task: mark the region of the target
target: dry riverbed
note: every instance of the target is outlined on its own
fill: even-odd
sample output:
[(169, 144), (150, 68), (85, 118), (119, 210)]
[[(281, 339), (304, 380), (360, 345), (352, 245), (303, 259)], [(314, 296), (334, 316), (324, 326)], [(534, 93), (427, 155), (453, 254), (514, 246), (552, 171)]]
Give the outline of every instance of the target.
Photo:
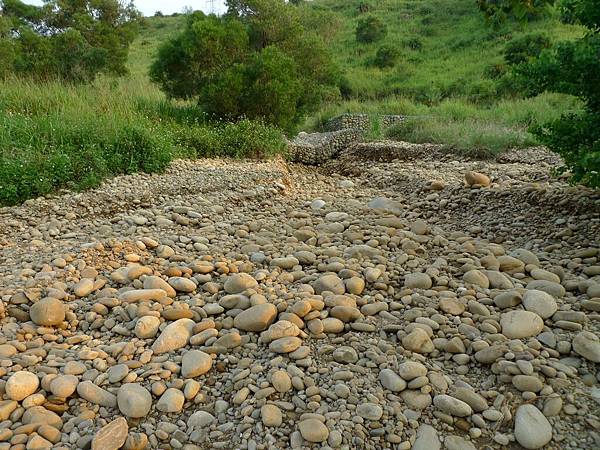
[(277, 162), (245, 162), (216, 160), (176, 161), (166, 174), (117, 177), (95, 190), (27, 201), (22, 206), (0, 209), (0, 450), (17, 449), (302, 449), (590, 449), (600, 447), (600, 192), (569, 185), (550, 174), (557, 160), (540, 149), (494, 161), (472, 161), (426, 148), (416, 157), (369, 158), (350, 153), (320, 169)]

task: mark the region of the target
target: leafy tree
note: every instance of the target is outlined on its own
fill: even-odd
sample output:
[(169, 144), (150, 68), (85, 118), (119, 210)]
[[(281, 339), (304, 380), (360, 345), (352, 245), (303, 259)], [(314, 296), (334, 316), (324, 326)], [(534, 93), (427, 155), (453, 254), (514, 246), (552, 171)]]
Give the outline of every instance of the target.
[(12, 25), (12, 21), (8, 18), (0, 15), (0, 78), (4, 77), (12, 72), (14, 61), (16, 57), (16, 49), (14, 41), (10, 36)]
[(182, 33), (161, 46), (151, 68), (150, 74), (152, 80), (160, 84), (162, 88), (171, 98), (188, 98), (197, 97), (205, 86), (213, 82), (216, 76), (221, 76), (231, 65), (244, 61), (249, 53), (249, 43), (247, 31), (241, 22), (227, 18), (220, 18), (213, 15), (206, 16), (203, 12), (197, 11), (187, 17), (186, 28)]
[(290, 130), (305, 112), (314, 110), (325, 98), (339, 97), (341, 76), (320, 36), (303, 28), (299, 8), (278, 0), (229, 0), (227, 13), (222, 18), (197, 12), (190, 16), (182, 33), (164, 44), (160, 49), (151, 69), (151, 78), (172, 98), (196, 98), (205, 111), (216, 116), (230, 119), (257, 118)]
[(357, 42), (370, 43), (383, 39), (387, 33), (387, 27), (377, 16), (368, 16), (359, 20), (355, 31)]
[(121, 75), (127, 73), (126, 65), (129, 45), (136, 36), (139, 13), (131, 3), (125, 3), (120, 0), (45, 0), (42, 6), (29, 5), (17, 0), (0, 0), (1, 14), (4, 18), (4, 32), (0, 31), (1, 48), (7, 48), (9, 40), (14, 53), (13, 58), (12, 71), (43, 79), (56, 77), (71, 81), (91, 81), (100, 71)]
[(568, 169), (572, 172), (573, 180), (600, 187), (600, 0), (572, 0), (564, 6), (570, 18), (586, 27), (587, 31), (584, 37), (576, 41), (562, 42), (551, 48), (543, 50), (538, 58), (526, 64), (521, 64), (515, 67), (516, 75), (527, 89), (528, 95), (536, 95), (545, 91), (551, 91), (573, 95), (581, 99), (585, 104), (584, 112), (577, 114), (566, 114), (556, 121), (536, 127), (534, 131), (545, 145), (562, 156)]
[(302, 84), (298, 75), (298, 67), (293, 59), (275, 46), (269, 46), (253, 56), (246, 68), (246, 89), (242, 96), (242, 102), (245, 114), (251, 118), (261, 118), (270, 123), (276, 124), (285, 129), (289, 129), (294, 122), (302, 95)]

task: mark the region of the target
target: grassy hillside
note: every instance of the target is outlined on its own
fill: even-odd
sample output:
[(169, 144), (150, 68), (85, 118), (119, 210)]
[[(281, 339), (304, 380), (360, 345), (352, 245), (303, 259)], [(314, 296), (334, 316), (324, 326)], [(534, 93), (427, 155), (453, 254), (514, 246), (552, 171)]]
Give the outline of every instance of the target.
[[(404, 114), (419, 117), (400, 127), (390, 130), (387, 137), (419, 142), (436, 142), (467, 152), (494, 153), (511, 148), (520, 148), (537, 144), (528, 130), (529, 126), (558, 118), (563, 112), (578, 110), (579, 104), (574, 98), (555, 94), (546, 94), (525, 100), (512, 90), (510, 78), (498, 75), (508, 70), (504, 62), (503, 52), (508, 42), (533, 33), (543, 33), (553, 41), (577, 38), (584, 32), (580, 27), (562, 24), (557, 13), (523, 24), (510, 21), (495, 29), (487, 23), (472, 0), (318, 0), (305, 4), (305, 8), (333, 15), (329, 23), (336, 24), (337, 33), (329, 41), (333, 53), (346, 74), (350, 95), (345, 100), (326, 105), (306, 121), (304, 128), (318, 130), (326, 120), (344, 112), (363, 112), (373, 114)], [(355, 32), (358, 21), (369, 15), (378, 17), (387, 27), (387, 35), (381, 41), (365, 44), (357, 42)], [(373, 64), (377, 50), (385, 44), (397, 50), (399, 55), (395, 67), (380, 69)], [(359, 5), (367, 5), (369, 11), (361, 12)], [(381, 137), (376, 128), (372, 137)], [(326, 32), (332, 33), (330, 25)]]
[[(561, 24), (556, 15), (523, 24), (508, 22), (496, 30), (488, 24), (472, 0), (317, 0), (307, 7), (332, 11), (342, 18), (337, 36), (331, 43), (331, 49), (348, 76), (353, 96), (361, 100), (379, 100), (396, 95), (405, 96), (426, 104), (435, 104), (448, 97), (459, 97), (482, 103), (494, 102), (498, 95), (497, 82), (488, 74), (493, 67), (503, 63), (502, 53), (507, 42), (530, 33), (542, 32), (555, 41), (573, 38), (581, 34), (582, 30), (574, 26)], [(355, 29), (358, 21), (369, 14), (380, 18), (387, 26), (387, 36), (379, 42), (364, 44), (356, 42)], [(372, 66), (376, 51), (383, 43), (398, 49), (400, 56), (395, 67), (386, 70)], [(368, 12), (359, 12), (359, 4), (368, 4)]]
[(161, 44), (184, 28), (185, 24), (185, 16), (179, 15), (177, 16), (152, 17), (144, 18), (141, 26), (139, 35), (130, 47), (129, 66), (131, 77), (135, 78), (148, 79), (148, 72), (153, 59), (157, 51)]

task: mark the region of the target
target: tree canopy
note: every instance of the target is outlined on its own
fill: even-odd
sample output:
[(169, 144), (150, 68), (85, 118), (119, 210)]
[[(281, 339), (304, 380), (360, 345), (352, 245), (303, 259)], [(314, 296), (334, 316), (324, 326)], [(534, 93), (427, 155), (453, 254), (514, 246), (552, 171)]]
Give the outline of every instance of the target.
[(196, 12), (188, 16), (186, 26), (182, 33), (162, 45), (151, 68), (151, 77), (171, 98), (195, 98), (206, 112), (225, 119), (258, 118), (290, 130), (305, 112), (314, 110), (326, 98), (339, 96), (340, 74), (320, 36), (304, 27), (298, 9), (293, 5), (277, 0), (228, 0), (228, 12), (221, 17)]
[(28, 5), (19, 0), (0, 0), (0, 56), (0, 75), (12, 72), (31, 76), (38, 79), (58, 78), (73, 82), (92, 81), (101, 71), (119, 75), (127, 73), (126, 65), (129, 46), (137, 34), (137, 22), (140, 16), (133, 4), (117, 0), (45, 0), (42, 6)]

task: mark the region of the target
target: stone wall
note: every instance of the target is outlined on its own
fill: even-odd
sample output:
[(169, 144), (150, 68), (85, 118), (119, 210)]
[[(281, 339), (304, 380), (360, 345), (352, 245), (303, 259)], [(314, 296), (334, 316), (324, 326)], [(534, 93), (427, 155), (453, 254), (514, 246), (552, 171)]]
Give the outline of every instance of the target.
[(380, 120), (381, 128), (382, 131), (393, 126), (404, 122), (407, 120), (407, 116), (401, 115), (382, 115)]
[[(325, 130), (329, 132), (342, 130), (345, 129), (356, 129), (365, 132), (371, 130), (371, 118), (366, 114), (355, 114), (347, 113), (330, 119), (324, 126)], [(380, 123), (381, 129), (383, 130), (407, 120), (407, 116), (403, 115), (382, 115), (377, 118)]]
[(288, 145), (288, 150), (291, 160), (297, 162), (312, 165), (317, 165), (336, 157), (342, 150), (355, 143), (361, 141), (363, 133), (359, 130), (355, 129), (343, 129), (337, 131), (321, 133), (301, 133), (292, 141)]
[[(288, 149), (290, 157), (293, 161), (311, 165), (319, 165), (337, 157), (341, 152), (362, 142), (363, 135), (371, 129), (371, 121), (368, 114), (351, 114), (347, 113), (329, 120), (325, 125), (326, 133), (300, 133), (295, 139), (288, 143)], [(398, 153), (398, 149), (390, 141), (383, 144), (367, 145), (357, 148), (358, 153), (368, 155), (373, 159), (386, 159), (391, 154)], [(382, 131), (392, 126), (405, 121), (408, 116), (396, 115), (383, 115), (378, 118)]]
[(353, 114), (347, 113), (330, 119), (325, 125), (325, 131), (331, 132), (349, 129), (361, 130), (361, 131), (365, 132), (369, 130), (371, 126), (370, 120), (368, 114)]

